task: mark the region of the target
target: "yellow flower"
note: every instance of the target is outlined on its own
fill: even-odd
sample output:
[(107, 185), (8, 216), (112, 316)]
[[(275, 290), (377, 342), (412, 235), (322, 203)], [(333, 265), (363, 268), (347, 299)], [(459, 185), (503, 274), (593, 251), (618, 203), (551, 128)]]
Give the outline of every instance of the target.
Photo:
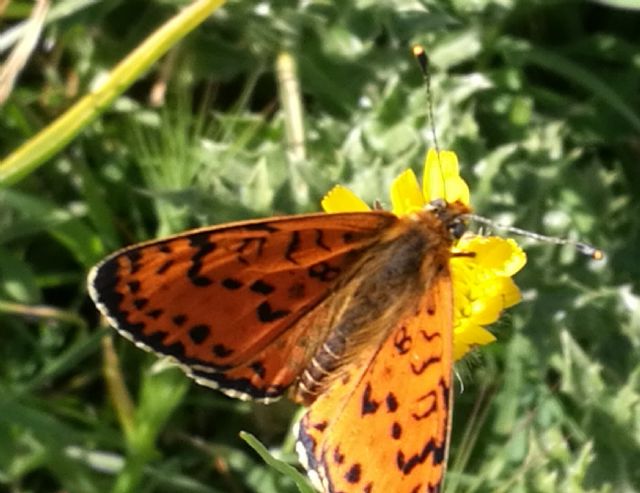
[[(514, 240), (497, 237), (465, 236), (452, 247), (451, 269), (454, 297), (454, 357), (457, 361), (476, 346), (488, 344), (496, 338), (483, 327), (496, 322), (503, 310), (519, 302), (521, 298), (520, 292), (511, 277), (526, 264), (526, 256)], [(453, 151), (440, 151), (439, 158), (435, 150), (430, 149), (425, 160), (422, 190), (412, 170), (406, 170), (395, 179), (391, 187), (392, 212), (400, 217), (421, 210), (432, 200), (442, 198), (448, 203), (460, 202), (468, 206), (470, 199), (468, 186), (460, 176), (457, 157)], [(322, 207), (327, 212), (353, 212), (370, 210), (368, 205), (347, 188), (337, 185), (322, 199)], [(456, 252), (465, 254), (457, 257)]]
[(511, 277), (521, 269), (526, 262), (526, 256), (514, 240), (495, 237), (465, 236), (454, 246), (454, 252), (474, 252), (476, 256), (453, 256), (450, 263), (451, 274), (454, 288), (454, 359), (458, 360), (476, 346), (487, 344), (494, 341), (495, 337), (483, 327), (496, 322), (503, 310), (519, 302), (521, 298), (520, 292)]

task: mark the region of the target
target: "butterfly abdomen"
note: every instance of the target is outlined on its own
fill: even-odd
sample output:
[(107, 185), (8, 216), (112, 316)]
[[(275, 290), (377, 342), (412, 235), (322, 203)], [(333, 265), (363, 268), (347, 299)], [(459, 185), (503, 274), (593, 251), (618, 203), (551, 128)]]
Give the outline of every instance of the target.
[(450, 242), (446, 240), (446, 234), (433, 234), (443, 226), (430, 212), (419, 213), (418, 218), (402, 220), (378, 244), (371, 247), (337, 286), (335, 290), (319, 308), (332, 313), (332, 324), (323, 343), (319, 344), (318, 349), (301, 375), (295, 390), (295, 400), (309, 405), (333, 381), (341, 377), (341, 368), (361, 358), (365, 359), (371, 356), (371, 352), (385, 340), (394, 326), (416, 308), (420, 298), (435, 276), (448, 263)]

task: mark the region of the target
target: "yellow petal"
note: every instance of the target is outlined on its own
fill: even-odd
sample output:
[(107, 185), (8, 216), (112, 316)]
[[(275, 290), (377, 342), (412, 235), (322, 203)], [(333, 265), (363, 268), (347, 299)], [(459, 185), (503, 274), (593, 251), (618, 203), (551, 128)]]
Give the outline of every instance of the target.
[(500, 291), (500, 295), (502, 299), (503, 310), (504, 309), (508, 308), (520, 302), (522, 296), (520, 291), (514, 281), (509, 277), (503, 277), (499, 279), (502, 284)]
[(340, 185), (336, 185), (323, 197), (321, 204), (324, 211), (328, 213), (345, 212), (362, 212), (371, 210), (369, 206), (349, 189)]
[(455, 153), (451, 151), (440, 151), (439, 156), (434, 149), (430, 149), (427, 154), (424, 167), (423, 186), (423, 194), (425, 201), (429, 202), (436, 199), (444, 199), (447, 203), (461, 202), (467, 206), (470, 202), (470, 194), (469, 189), (466, 183), (459, 175), (459, 167), (457, 157)]
[(480, 326), (467, 326), (459, 332), (457, 328), (454, 332), (454, 345), (453, 350), (454, 360), (457, 361), (467, 354), (472, 349), (475, 347), (485, 345), (494, 342), (496, 339), (492, 333)]
[(490, 269), (495, 275), (506, 276), (511, 276), (518, 272), (526, 263), (526, 255), (513, 239), (508, 239), (496, 237), (469, 236), (471, 237), (464, 237), (456, 244), (456, 251), (468, 253), (473, 252), (475, 255), (469, 259), (485, 268)]
[(497, 321), (501, 314), (503, 309), (503, 305), (500, 298), (492, 297), (485, 297), (476, 300), (471, 303), (471, 313), (469, 318), (475, 323), (483, 326), (492, 324)]
[(419, 186), (417, 178), (412, 170), (408, 169), (395, 178), (391, 186), (391, 196), (392, 212), (399, 216), (406, 215), (421, 210), (425, 204), (423, 196)]

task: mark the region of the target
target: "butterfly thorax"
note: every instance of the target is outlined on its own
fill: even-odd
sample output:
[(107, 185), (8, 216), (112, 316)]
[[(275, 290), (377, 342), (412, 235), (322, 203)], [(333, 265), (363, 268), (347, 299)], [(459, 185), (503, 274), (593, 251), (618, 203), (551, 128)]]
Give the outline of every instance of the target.
[(334, 381), (347, 378), (345, 368), (370, 359), (392, 330), (405, 318), (413, 315), (426, 288), (432, 284), (436, 276), (447, 274), (452, 243), (462, 234), (464, 223), (462, 219), (468, 209), (463, 204), (447, 204), (443, 201), (433, 202), (424, 210), (398, 218), (397, 223), (385, 231), (378, 242), (365, 250), (324, 301), (308, 314), (305, 323), (312, 327), (311, 332), (326, 334), (323, 339), (316, 341), (309, 363), (301, 374), (293, 391), (293, 399), (308, 405)]

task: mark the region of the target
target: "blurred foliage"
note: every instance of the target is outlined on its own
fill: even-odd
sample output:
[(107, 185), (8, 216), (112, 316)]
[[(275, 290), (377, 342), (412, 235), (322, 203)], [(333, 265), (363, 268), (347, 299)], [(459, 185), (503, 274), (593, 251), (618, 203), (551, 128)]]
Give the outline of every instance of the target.
[[(431, 137), (424, 86), (408, 47), (422, 42), (431, 56), (435, 120), (441, 146), (457, 151), (478, 213), (542, 233), (590, 240), (608, 253), (605, 262), (581, 258), (571, 249), (528, 243), (529, 264), (517, 278), (526, 299), (493, 328), (500, 340), (457, 367), (465, 388), (457, 395), (446, 492), (640, 492), (640, 167), (640, 53), (638, 4), (632, 1), (398, 0), (235, 2), (227, 4), (176, 47), (59, 154), (14, 187), (0, 189), (0, 489), (15, 492), (296, 492), (295, 480), (267, 464), (237, 435), (241, 429), (251, 432), (280, 460), (296, 465), (290, 431), (296, 406), (283, 402), (268, 406), (237, 402), (187, 381), (178, 370), (164, 368), (122, 338), (107, 339), (85, 290), (85, 273), (100, 257), (119, 246), (195, 226), (245, 218), (317, 210), (320, 197), (334, 182), (346, 184), (368, 201), (386, 200), (391, 177), (408, 166), (419, 170)], [(0, 153), (5, 156), (67, 109), (185, 2), (174, 0), (61, 0), (53, 6), (39, 43), (0, 114)], [(297, 60), (304, 110), (307, 160), (288, 160), (274, 62), (286, 50)], [(26, 0), (10, 1), (0, 21), (0, 51), (6, 54), (32, 4)]]

